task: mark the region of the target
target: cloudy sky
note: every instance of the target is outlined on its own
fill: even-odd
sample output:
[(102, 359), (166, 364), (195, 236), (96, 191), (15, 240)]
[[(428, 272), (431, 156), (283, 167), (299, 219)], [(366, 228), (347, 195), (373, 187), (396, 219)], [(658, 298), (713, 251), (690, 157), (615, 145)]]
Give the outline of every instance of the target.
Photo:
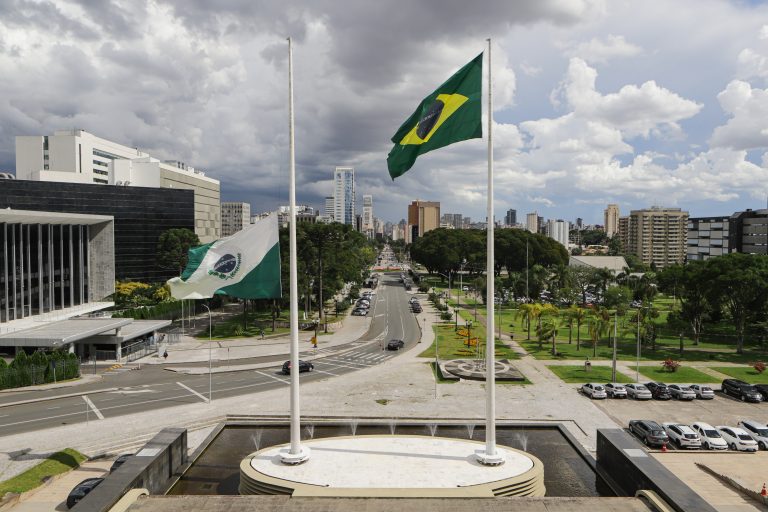
[(287, 0), (1, 0), (0, 5), (0, 170), (14, 170), (14, 136), (50, 134), (57, 129), (80, 128), (164, 158), (182, 159), (221, 180), (223, 200), (248, 201), (257, 212), (287, 203), (287, 35), (294, 38), (298, 202), (319, 206), (332, 191), (332, 169), (338, 165), (355, 167), (358, 195), (374, 194), (375, 215), (394, 222), (406, 216), (406, 204), (416, 198), (441, 201), (442, 211), (485, 218), (485, 140), (466, 141), (421, 157), (411, 171), (393, 183), (385, 170), (390, 138), (423, 97), (482, 50), (488, 36), (494, 41), (494, 131), (497, 217), (513, 207), (520, 217), (533, 210), (546, 217), (601, 223), (606, 202), (619, 202), (622, 211), (653, 205), (680, 206), (695, 216), (729, 214), (738, 209), (765, 207), (768, 196), (768, 5), (758, 2), (715, 0), (487, 0), (471, 3), (454, 0), (317, 0), (302, 2)]

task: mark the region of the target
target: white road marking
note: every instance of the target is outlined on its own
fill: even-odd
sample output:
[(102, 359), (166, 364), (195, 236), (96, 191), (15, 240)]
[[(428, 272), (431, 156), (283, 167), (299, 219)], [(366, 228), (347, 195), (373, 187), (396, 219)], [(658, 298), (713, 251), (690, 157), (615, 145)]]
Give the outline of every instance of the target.
[(255, 373), (265, 376), (283, 383), (286, 384), (290, 384), (290, 381), (288, 381), (284, 379), (259, 371), (255, 371)]
[(200, 398), (205, 402), (207, 403), (209, 399), (191, 388), (180, 382), (176, 382), (176, 384), (187, 390)]
[(56, 407), (51, 407), (45, 408), (48, 410), (58, 409), (62, 407), (60, 406), (54, 406)]
[(320, 373), (335, 377), (338, 377), (338, 375), (330, 372), (319, 370), (315, 369), (314, 372), (316, 373)]
[(82, 397), (86, 403), (96, 415), (98, 419), (103, 420), (104, 418), (103, 414), (98, 409), (87, 395), (83, 395)]

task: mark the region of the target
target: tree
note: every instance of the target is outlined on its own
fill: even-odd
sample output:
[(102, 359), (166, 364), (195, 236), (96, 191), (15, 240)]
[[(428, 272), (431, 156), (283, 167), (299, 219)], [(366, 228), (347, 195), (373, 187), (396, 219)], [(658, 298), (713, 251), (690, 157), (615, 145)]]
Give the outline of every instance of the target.
[(587, 310), (583, 308), (573, 305), (570, 309), (570, 316), (576, 321), (577, 325), (577, 343), (576, 350), (579, 351), (580, 349), (580, 328), (584, 321), (587, 317)]
[(601, 336), (602, 336), (607, 332), (610, 322), (610, 314), (606, 308), (597, 308), (593, 311), (589, 326), (589, 332), (593, 345), (593, 357), (596, 357), (596, 353), (597, 345)]
[(593, 267), (581, 266), (574, 266), (571, 271), (571, 277), (574, 287), (578, 290), (581, 295), (581, 300), (582, 304), (586, 303), (586, 294), (589, 288), (596, 279), (595, 275), (596, 271)]
[(157, 263), (161, 268), (178, 270), (180, 276), (187, 264), (188, 252), (190, 248), (201, 245), (197, 234), (190, 230), (185, 228), (176, 228), (167, 230), (160, 235), (157, 247)]
[(632, 299), (632, 292), (627, 286), (615, 286), (608, 289), (604, 294), (604, 301), (603, 303), (605, 307), (618, 310), (617, 311), (620, 315), (624, 315), (630, 302)]
[(518, 319), (523, 319), (526, 321), (527, 335), (527, 340), (530, 340), (531, 326), (531, 322), (538, 314), (538, 310), (539, 304), (526, 303), (519, 306), (518, 311), (516, 315)]

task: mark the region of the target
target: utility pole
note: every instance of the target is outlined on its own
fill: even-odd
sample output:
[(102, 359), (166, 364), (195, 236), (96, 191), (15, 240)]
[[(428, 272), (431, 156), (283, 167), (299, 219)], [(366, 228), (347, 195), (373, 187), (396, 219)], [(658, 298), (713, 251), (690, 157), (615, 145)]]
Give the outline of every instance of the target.
[(614, 314), (614, 329), (613, 344), (612, 367), (612, 382), (616, 382), (616, 376), (617, 354), (617, 310)]
[(529, 298), (529, 264), (528, 255), (529, 243), (527, 237), (526, 239), (526, 300), (530, 299)]

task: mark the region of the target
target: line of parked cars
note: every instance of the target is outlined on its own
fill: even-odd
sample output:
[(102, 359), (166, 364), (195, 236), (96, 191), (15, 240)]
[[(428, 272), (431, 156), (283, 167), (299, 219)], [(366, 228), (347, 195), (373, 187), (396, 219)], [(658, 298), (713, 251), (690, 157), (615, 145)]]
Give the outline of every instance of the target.
[(704, 422), (696, 422), (689, 425), (672, 422), (665, 422), (660, 424), (651, 420), (630, 420), (629, 425), (629, 431), (635, 435), (648, 446), (661, 446), (670, 443), (681, 449), (695, 449), (724, 450), (730, 449), (736, 451), (755, 452), (768, 449), (768, 427), (765, 423), (761, 423), (753, 420), (740, 420), (736, 427), (724, 425), (714, 426)]
[(409, 304), (411, 308), (412, 312), (417, 314), (422, 312), (422, 308), (419, 301), (416, 297), (411, 297), (409, 300)]
[(361, 297), (357, 301), (354, 309), (351, 314), (354, 316), (367, 316), (369, 311), (371, 307), (371, 303), (373, 299), (373, 292), (367, 291), (362, 293)]
[(594, 399), (617, 398), (630, 398), (638, 400), (668, 400), (675, 398), (679, 400), (714, 399), (715, 395), (711, 386), (695, 384), (688, 385), (682, 384), (673, 384), (669, 385), (659, 382), (649, 382), (645, 384), (635, 383), (626, 384), (614, 383), (601, 384), (597, 383), (586, 383), (581, 388), (581, 392), (587, 396)]
[[(66, 505), (68, 509), (73, 507), (99, 485), (103, 482), (105, 478), (101, 477), (89, 478), (82, 481), (70, 491), (66, 501)], [(113, 472), (121, 466), (134, 455), (132, 454), (122, 454), (114, 461), (110, 468), (109, 473)]]

